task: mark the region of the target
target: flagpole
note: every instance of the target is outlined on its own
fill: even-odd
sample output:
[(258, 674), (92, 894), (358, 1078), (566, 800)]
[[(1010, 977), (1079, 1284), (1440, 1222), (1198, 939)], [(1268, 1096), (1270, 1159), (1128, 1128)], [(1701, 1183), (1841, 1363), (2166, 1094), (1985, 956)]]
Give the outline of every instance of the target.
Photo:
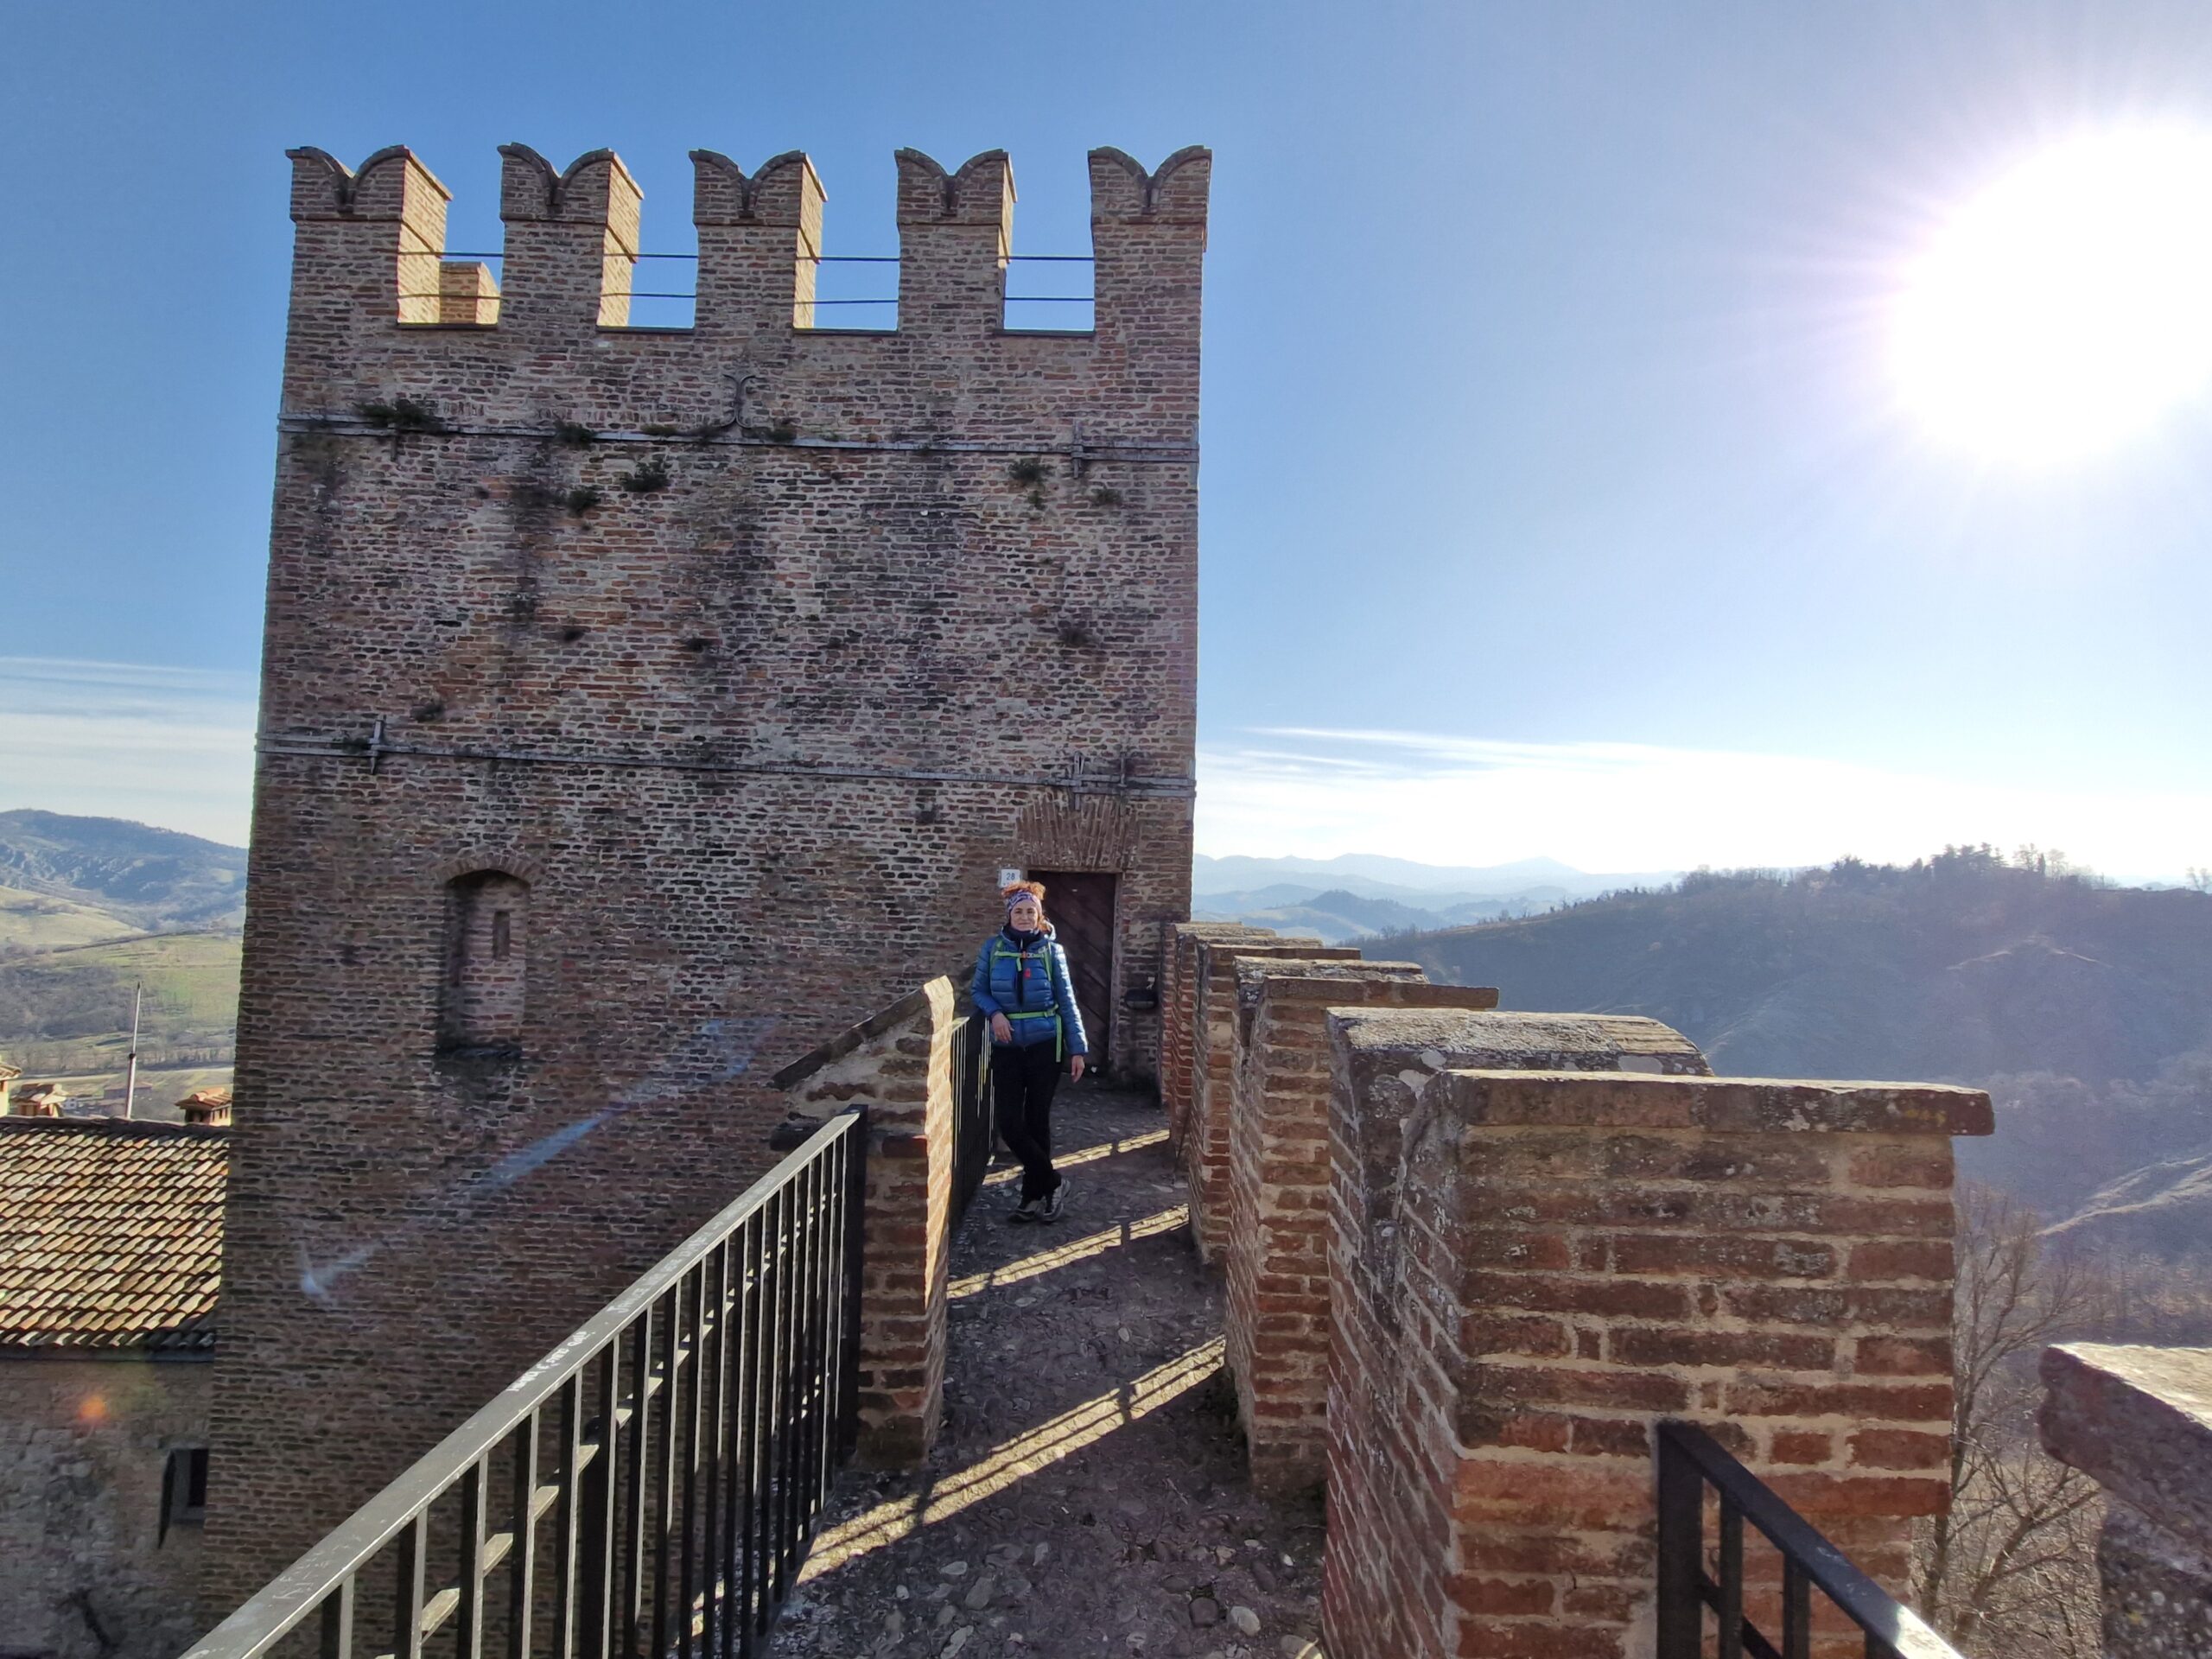
[(128, 1063), (124, 1118), (128, 1120), (134, 1116), (136, 1081), (138, 1060), (138, 1046), (141, 1008), (143, 1002), (143, 980), (135, 989), (132, 1027)]

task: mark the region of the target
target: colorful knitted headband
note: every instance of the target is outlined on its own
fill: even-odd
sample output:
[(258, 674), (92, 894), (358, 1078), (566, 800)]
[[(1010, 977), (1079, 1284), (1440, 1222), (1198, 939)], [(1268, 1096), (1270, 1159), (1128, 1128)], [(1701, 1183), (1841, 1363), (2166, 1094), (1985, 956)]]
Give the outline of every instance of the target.
[(1035, 904), (1042, 912), (1042, 902), (1036, 893), (1025, 887), (1017, 887), (1008, 890), (1005, 895), (1007, 911), (1009, 916), (1019, 905), (1025, 903)]

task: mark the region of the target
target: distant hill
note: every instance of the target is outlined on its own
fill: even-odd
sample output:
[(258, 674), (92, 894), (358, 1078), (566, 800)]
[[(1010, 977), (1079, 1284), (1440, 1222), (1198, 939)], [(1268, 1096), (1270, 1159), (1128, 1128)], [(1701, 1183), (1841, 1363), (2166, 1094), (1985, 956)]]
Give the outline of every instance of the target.
[(0, 1054), (30, 1077), (94, 1075), (122, 1070), (126, 1055), (135, 986), (145, 985), (140, 1046), (142, 1065), (211, 1066), (229, 1065), (234, 1046), (241, 941), (235, 934), (177, 933), (133, 936), (117, 943), (88, 944), (0, 957)]
[(1418, 907), (1388, 898), (1367, 897), (1343, 889), (1319, 891), (1285, 882), (1253, 892), (1203, 895), (1193, 899), (1192, 918), (1203, 921), (1240, 921), (1275, 929), (1291, 935), (1309, 934), (1332, 946), (1382, 933), (1438, 928), (1524, 913), (1538, 906), (1535, 901), (1436, 895), (1442, 902), (1435, 907)]
[(2212, 1150), (2200, 1155), (2160, 1161), (2135, 1169), (2098, 1189), (2072, 1216), (2046, 1230), (2051, 1237), (2098, 1248), (2168, 1258), (2202, 1255), (2212, 1249)]
[(0, 812), (0, 884), (104, 911), (137, 928), (237, 928), (242, 926), (246, 874), (246, 851), (191, 836), (118, 819), (72, 817), (31, 810)]
[(1334, 890), (1364, 897), (1393, 899), (1428, 909), (1448, 902), (1540, 895), (1545, 899), (1587, 897), (1618, 889), (1655, 885), (1673, 879), (1674, 872), (1607, 874), (1586, 873), (1554, 860), (1540, 858), (1489, 867), (1442, 867), (1378, 855), (1347, 854), (1325, 860), (1238, 855), (1216, 857), (1201, 855), (1193, 858), (1193, 892), (1200, 895), (1245, 893), (1278, 884), (1296, 886), (1315, 893)]
[(135, 988), (143, 983), (140, 1115), (169, 1116), (169, 1102), (190, 1088), (227, 1080), (234, 1046), (245, 864), (245, 850), (126, 821), (17, 810), (0, 813), (0, 1056), (25, 1071), (27, 1082), (64, 1078), (78, 1097), (121, 1092)]
[(1570, 900), (1672, 879), (1656, 874), (1592, 875), (1548, 858), (1484, 868), (1431, 866), (1376, 855), (1352, 854), (1327, 860), (1200, 855), (1193, 861), (1193, 917), (1201, 920), (1239, 921), (1318, 936), (1332, 945), (1383, 931), (1437, 930), (1505, 917), (1524, 916)]
[(129, 936), (144, 931), (108, 912), (50, 895), (0, 886), (0, 959), (24, 952), (72, 947)]
[(1687, 876), (1678, 885), (1585, 901), (1542, 916), (1378, 941), (1454, 982), (1497, 985), (1506, 1007), (1648, 1014), (1684, 1030), (1725, 1070), (1740, 1074), (1979, 1081), (2005, 1072), (2050, 1071), (2089, 1081), (2152, 1076), (2171, 1058), (2212, 1041), (2212, 897), (2190, 891), (2117, 888), (2008, 868), (1991, 856), (1958, 852), (1904, 868), (1847, 862), (1821, 872)]
[(2212, 1176), (2160, 1165), (2212, 1151), (2212, 896), (2193, 891), (2128, 889), (2008, 867), (1984, 850), (1955, 850), (1905, 868), (1844, 862), (1825, 871), (1687, 876), (1678, 885), (1580, 903), (1541, 917), (1376, 939), (1368, 953), (1412, 957), (1449, 982), (1497, 985), (1506, 1008), (1637, 1012), (1676, 1026), (1704, 1047), (1719, 1071), (1744, 1075), (1955, 1081), (1990, 1089), (1998, 1109), (1998, 1135), (1958, 1146), (1961, 1172), (2003, 1186), (2080, 1236), (2131, 1242), (2185, 1236), (2192, 1215), (2212, 1223)]

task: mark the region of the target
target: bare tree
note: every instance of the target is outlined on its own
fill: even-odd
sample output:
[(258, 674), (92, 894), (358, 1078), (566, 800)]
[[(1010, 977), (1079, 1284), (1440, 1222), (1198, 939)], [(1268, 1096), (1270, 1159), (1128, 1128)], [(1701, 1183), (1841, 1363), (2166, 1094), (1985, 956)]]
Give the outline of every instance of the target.
[(1931, 1622), (1965, 1652), (1986, 1656), (2031, 1651), (2060, 1659), (2094, 1659), (2099, 1650), (2099, 1608), (2094, 1553), (2101, 1493), (2093, 1480), (2041, 1453), (2031, 1421), (2038, 1392), (2033, 1363), (2044, 1347), (2113, 1322), (2115, 1289), (2108, 1275), (2079, 1257), (2046, 1249), (2035, 1213), (1993, 1190), (1967, 1186), (1961, 1193), (1954, 1328), (1955, 1400), (1949, 1463), (1951, 1507), (1925, 1527), (1915, 1563), (1915, 1599)]

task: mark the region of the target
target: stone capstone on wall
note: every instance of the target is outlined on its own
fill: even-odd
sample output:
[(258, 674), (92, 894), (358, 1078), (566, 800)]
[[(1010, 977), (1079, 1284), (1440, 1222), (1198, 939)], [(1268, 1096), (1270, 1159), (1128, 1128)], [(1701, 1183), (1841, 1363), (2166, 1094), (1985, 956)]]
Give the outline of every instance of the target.
[(2046, 1392), (2038, 1422), (2044, 1446), (2052, 1456), (2090, 1475), (2104, 1490), (2108, 1502), (2098, 1547), (2106, 1659), (2175, 1659), (2212, 1653), (2212, 1350), (2081, 1344), (2047, 1349), (2040, 1369)]

